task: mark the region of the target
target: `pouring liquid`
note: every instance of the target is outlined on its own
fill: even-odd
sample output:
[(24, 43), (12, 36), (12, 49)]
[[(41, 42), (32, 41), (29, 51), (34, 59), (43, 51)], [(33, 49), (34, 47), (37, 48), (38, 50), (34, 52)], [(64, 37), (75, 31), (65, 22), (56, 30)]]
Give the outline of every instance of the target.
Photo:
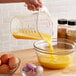
[[(67, 66), (71, 63), (71, 57), (66, 55), (65, 56), (61, 56), (49, 55), (41, 55), (39, 58), (39, 60), (42, 66), (43, 66), (48, 68), (57, 69), (63, 68)], [(17, 39), (29, 39), (38, 40), (42, 40), (42, 39), (38, 33), (39, 32), (33, 32), (32, 34), (31, 30), (20, 30), (11, 34)], [(55, 50), (52, 45), (52, 37), (49, 35), (44, 33), (40, 33), (45, 41), (47, 42), (50, 48), (50, 53), (54, 53)], [(64, 50), (60, 50), (58, 51), (62, 51)]]

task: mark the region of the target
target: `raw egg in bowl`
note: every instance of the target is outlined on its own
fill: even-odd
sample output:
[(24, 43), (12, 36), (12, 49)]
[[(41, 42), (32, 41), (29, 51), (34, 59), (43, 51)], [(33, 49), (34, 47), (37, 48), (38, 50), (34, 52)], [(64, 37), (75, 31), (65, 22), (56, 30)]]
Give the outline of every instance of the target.
[(9, 54), (4, 54), (0, 56), (0, 76), (10, 76), (15, 73), (19, 66), (21, 62), (21, 60), (17, 57), (13, 55)]

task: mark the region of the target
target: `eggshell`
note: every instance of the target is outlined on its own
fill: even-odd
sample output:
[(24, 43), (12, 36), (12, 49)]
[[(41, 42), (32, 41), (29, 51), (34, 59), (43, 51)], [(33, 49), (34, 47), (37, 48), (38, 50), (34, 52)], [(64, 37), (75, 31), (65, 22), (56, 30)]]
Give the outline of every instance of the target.
[(0, 66), (0, 74), (8, 74), (10, 71), (10, 69), (8, 65), (4, 64)]
[(3, 54), (1, 57), (2, 64), (7, 64), (9, 59), (11, 56), (12, 55), (7, 54)]
[(0, 66), (2, 62), (1, 59), (0, 57), (0, 59)]
[(9, 58), (9, 63), (8, 64), (11, 69), (14, 69), (18, 66), (19, 60), (17, 57), (13, 56), (14, 57)]

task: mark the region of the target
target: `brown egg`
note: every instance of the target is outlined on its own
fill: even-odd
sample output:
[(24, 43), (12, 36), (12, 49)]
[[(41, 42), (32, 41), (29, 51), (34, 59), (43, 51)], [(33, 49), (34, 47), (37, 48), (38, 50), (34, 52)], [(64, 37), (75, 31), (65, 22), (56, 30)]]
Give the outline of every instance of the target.
[(0, 66), (1, 64), (1, 58), (0, 60)]
[(0, 66), (2, 64), (1, 57), (0, 59)]
[(8, 65), (4, 64), (0, 66), (0, 74), (8, 74), (10, 71), (10, 69)]
[(7, 54), (3, 54), (1, 57), (2, 64), (7, 64), (9, 59), (11, 56), (12, 55)]
[(13, 56), (14, 57), (9, 58), (9, 63), (8, 64), (11, 69), (14, 69), (18, 66), (19, 60), (18, 58)]

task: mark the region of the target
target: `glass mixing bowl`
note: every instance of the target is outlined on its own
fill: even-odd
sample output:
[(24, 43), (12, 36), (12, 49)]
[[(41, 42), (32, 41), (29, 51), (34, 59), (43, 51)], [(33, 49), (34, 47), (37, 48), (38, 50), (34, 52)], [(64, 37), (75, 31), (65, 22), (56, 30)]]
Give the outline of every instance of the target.
[(42, 40), (35, 42), (34, 45), (35, 51), (37, 55), (37, 57), (41, 65), (47, 68), (55, 69), (59, 69), (64, 68), (68, 66), (72, 63), (73, 58), (73, 54), (72, 56), (73, 52), (76, 50), (75, 47), (76, 49), (76, 44), (73, 42), (66, 39), (58, 39), (60, 40), (56, 40), (52, 41), (52, 45), (54, 50), (50, 50), (47, 42), (46, 42)]

